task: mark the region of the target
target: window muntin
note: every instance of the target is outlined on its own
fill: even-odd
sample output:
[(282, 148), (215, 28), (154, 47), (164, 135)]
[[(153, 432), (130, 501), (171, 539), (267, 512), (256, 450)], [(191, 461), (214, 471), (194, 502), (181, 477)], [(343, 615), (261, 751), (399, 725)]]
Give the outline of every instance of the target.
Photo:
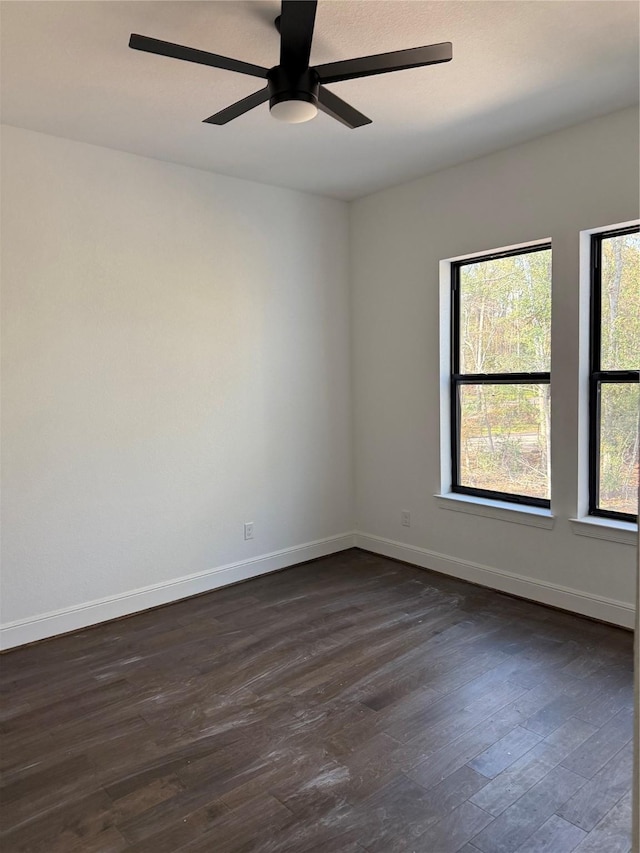
[(551, 246), (543, 245), (489, 255), (452, 263), (452, 340), (451, 407), (452, 491), (497, 499), (548, 507), (550, 503), (549, 427), (551, 279)]
[(589, 439), (589, 514), (635, 522), (638, 511), (638, 426), (640, 395), (640, 229), (636, 226), (591, 235), (591, 301)]

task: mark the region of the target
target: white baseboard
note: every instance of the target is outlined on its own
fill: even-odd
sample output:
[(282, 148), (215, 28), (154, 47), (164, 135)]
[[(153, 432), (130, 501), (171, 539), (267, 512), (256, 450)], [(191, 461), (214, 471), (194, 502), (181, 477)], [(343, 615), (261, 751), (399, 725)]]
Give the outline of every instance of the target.
[(63, 609), (8, 623), (0, 627), (0, 649), (4, 650), (87, 627), (182, 599), (356, 546), (363, 549), (448, 575), (627, 628), (634, 628), (635, 612), (633, 605), (444, 555), (430, 550), (361, 532), (346, 533), (218, 567), (213, 569)]
[(178, 578), (120, 594), (5, 624), (0, 627), (0, 649), (7, 649), (90, 626), (172, 602), (234, 583), (354, 547), (354, 534), (349, 532), (218, 567), (214, 569)]
[(359, 548), (406, 562), (421, 567), (544, 604), (549, 605), (616, 625), (633, 629), (635, 622), (635, 610), (633, 604), (603, 597), (464, 560), (455, 558), (419, 547), (356, 531), (355, 544)]

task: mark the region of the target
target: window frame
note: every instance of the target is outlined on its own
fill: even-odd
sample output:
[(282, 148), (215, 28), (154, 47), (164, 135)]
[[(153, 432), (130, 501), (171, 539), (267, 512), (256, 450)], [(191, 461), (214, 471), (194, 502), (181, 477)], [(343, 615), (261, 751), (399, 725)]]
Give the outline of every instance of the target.
[(497, 259), (542, 251), (552, 251), (551, 241), (506, 250), (502, 250), (451, 261), (450, 278), (451, 327), (450, 332), (450, 414), (451, 492), (481, 498), (550, 509), (551, 500), (513, 493), (476, 488), (462, 485), (459, 481), (460, 460), (460, 445), (459, 438), (461, 422), (459, 387), (465, 384), (485, 385), (551, 384), (550, 371), (542, 372), (523, 372), (474, 374), (460, 373), (460, 269), (464, 266)]
[(590, 235), (590, 300), (589, 333), (588, 453), (588, 515), (596, 517), (634, 523), (638, 523), (638, 515), (603, 509), (598, 506), (599, 497), (600, 453), (600, 390), (602, 384), (637, 384), (640, 380), (640, 371), (626, 370), (601, 370), (601, 354), (602, 332), (601, 326), (602, 308), (602, 299), (601, 252), (603, 239), (634, 233), (640, 233), (640, 225), (635, 224), (596, 232)]

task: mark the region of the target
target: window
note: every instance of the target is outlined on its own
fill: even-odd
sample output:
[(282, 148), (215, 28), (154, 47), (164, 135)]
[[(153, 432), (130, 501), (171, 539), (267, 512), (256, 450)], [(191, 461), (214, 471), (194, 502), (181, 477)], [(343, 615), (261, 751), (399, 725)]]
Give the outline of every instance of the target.
[(550, 333), (551, 311), (551, 245), (544, 244), (453, 262), (451, 266), (451, 412), (452, 492), (543, 507), (550, 507)]
[(638, 512), (638, 426), (640, 395), (639, 373), (640, 365), (640, 230), (637, 226), (593, 234), (591, 238), (591, 308), (589, 416), (589, 514), (634, 522)]

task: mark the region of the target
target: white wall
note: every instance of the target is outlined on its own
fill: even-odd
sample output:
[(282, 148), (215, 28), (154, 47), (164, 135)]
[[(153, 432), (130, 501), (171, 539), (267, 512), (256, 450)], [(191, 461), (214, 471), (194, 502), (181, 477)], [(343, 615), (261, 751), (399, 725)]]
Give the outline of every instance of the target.
[[(568, 519), (577, 513), (579, 231), (638, 218), (638, 112), (632, 109), (616, 113), (379, 193), (353, 203), (351, 211), (351, 247), (357, 528), (365, 535), (358, 540), (363, 546), (525, 595), (633, 625), (634, 546), (575, 535)], [(553, 242), (552, 408), (552, 509), (557, 518), (551, 530), (443, 510), (433, 496), (439, 491), (439, 260), (550, 237)], [(400, 526), (400, 510), (411, 511), (411, 529)]]
[[(3, 642), (9, 646), (151, 606), (351, 545), (354, 448), (358, 542), (365, 547), (532, 597), (631, 625), (634, 593), (634, 549), (624, 544), (575, 536), (568, 520), (577, 513), (578, 232), (638, 217), (638, 114), (629, 109), (365, 198), (348, 207), (344, 203), (228, 178), (10, 127), (2, 128), (3, 462), (2, 608)], [(438, 264), (441, 259), (547, 237), (553, 238), (553, 530), (443, 510), (433, 496), (439, 489)], [(255, 541), (242, 541), (242, 522), (255, 521)], [(411, 529), (400, 526), (400, 509), (412, 512)]]
[[(228, 178), (6, 126), (2, 131), (3, 453), (2, 619), (8, 646), (172, 599), (351, 544), (350, 537), (295, 551), (294, 547), (343, 534), (352, 529), (352, 481), (349, 362), (348, 215), (345, 203)], [(291, 547), (288, 553), (214, 575), (211, 570)], [(255, 541), (243, 542), (244, 521), (255, 522)]]

